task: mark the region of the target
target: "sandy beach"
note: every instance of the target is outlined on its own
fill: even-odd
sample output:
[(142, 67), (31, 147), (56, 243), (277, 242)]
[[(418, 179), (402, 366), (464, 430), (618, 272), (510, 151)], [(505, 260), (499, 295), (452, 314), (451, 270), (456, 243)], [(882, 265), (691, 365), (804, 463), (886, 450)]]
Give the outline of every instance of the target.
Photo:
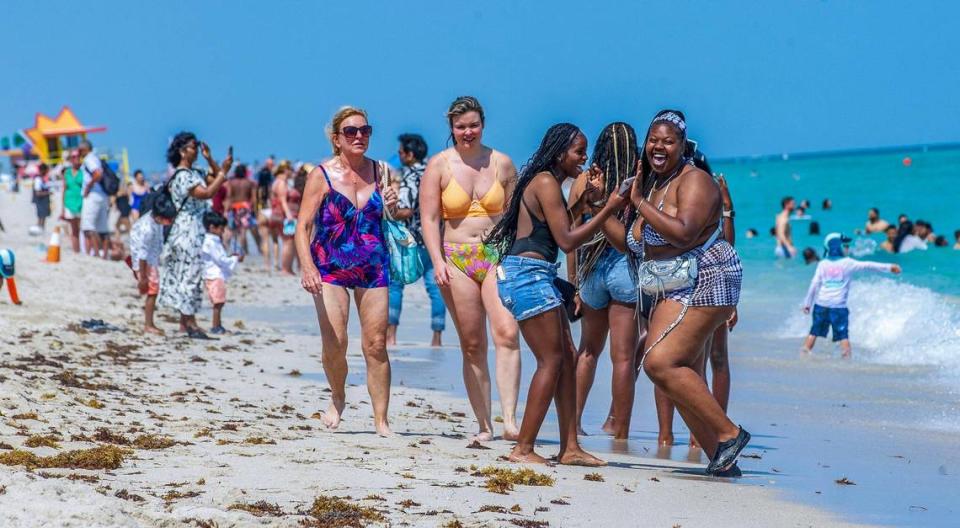
[[(418, 369), (419, 354), (393, 353), (395, 371), (391, 403), (392, 439), (375, 436), (365, 386), (356, 383), (348, 389), (348, 408), (340, 431), (326, 431), (317, 414), (329, 404), (320, 362), (320, 338), (237, 315), (304, 310), (309, 300), (296, 279), (269, 274), (246, 264), (230, 284), (230, 302), (223, 312), (230, 334), (217, 341), (193, 341), (172, 334), (177, 327), (167, 313), (158, 322), (170, 335), (165, 338), (141, 335), (142, 305), (129, 270), (122, 264), (73, 255), (66, 247), (61, 264), (44, 264), (38, 238), (27, 237), (27, 226), (34, 220), (28, 194), (0, 194), (0, 210), (7, 232), (0, 235), (0, 246), (17, 251), (17, 280), (23, 306), (11, 306), (5, 292), (0, 293), (0, 495), (0, 515), (4, 526), (363, 526), (758, 526), (851, 526), (830, 513), (786, 500), (783, 493), (756, 476), (739, 482), (702, 478), (702, 465), (628, 452), (604, 455), (611, 465), (595, 470), (572, 467), (533, 467), (542, 486), (516, 484), (506, 491), (490, 469), (521, 469), (500, 460), (511, 445), (498, 439), (483, 449), (467, 448), (473, 428), (468, 402), (446, 391), (415, 388), (403, 378)], [(422, 291), (415, 287), (405, 307), (406, 320), (426, 319)], [(421, 349), (429, 337), (426, 325), (421, 332), (400, 328), (406, 349)], [(85, 319), (102, 319), (117, 330), (91, 333), (78, 326)], [(350, 350), (351, 379), (362, 372), (363, 362), (355, 341)], [(88, 459), (68, 452), (100, 447)], [(457, 357), (454, 346), (433, 352)], [(209, 326), (209, 308), (205, 307), (200, 324)], [(450, 330), (444, 336), (448, 344), (456, 340)], [(93, 463), (108, 468), (84, 469)], [(297, 321), (313, 315), (296, 313)]]

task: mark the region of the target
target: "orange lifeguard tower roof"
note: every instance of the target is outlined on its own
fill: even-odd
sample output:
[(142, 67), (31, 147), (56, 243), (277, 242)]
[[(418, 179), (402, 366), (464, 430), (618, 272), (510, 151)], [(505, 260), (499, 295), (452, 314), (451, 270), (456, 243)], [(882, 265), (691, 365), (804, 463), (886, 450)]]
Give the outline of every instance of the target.
[(33, 149), (44, 162), (55, 162), (61, 160), (61, 151), (58, 141), (50, 141), (51, 138), (57, 138), (61, 136), (77, 136), (85, 138), (88, 133), (102, 132), (108, 129), (104, 126), (87, 126), (83, 125), (68, 106), (64, 106), (55, 119), (38, 112), (35, 117), (34, 127), (24, 131), (26, 138), (31, 142)]
[(35, 124), (33, 128), (26, 130), (27, 135), (36, 142), (41, 137), (48, 137), (66, 135), (79, 135), (90, 133), (102, 132), (108, 129), (104, 126), (87, 127), (83, 125), (68, 106), (64, 106), (56, 117), (52, 119), (49, 117), (39, 112), (35, 115)]

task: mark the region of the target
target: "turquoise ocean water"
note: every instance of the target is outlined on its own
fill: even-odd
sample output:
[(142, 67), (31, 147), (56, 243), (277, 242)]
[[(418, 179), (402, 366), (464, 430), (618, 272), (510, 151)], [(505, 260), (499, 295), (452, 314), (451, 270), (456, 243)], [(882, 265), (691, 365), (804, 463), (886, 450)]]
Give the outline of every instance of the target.
[[(821, 253), (823, 236), (837, 230), (855, 238), (855, 230), (864, 227), (868, 208), (878, 207), (882, 217), (895, 224), (900, 213), (932, 223), (936, 233), (946, 235), (951, 246), (895, 255), (880, 251), (860, 258), (901, 264), (903, 276), (863, 274), (855, 281), (850, 297), (852, 338), (860, 360), (884, 364), (932, 367), (957, 381), (955, 387), (960, 388), (960, 251), (953, 250), (953, 232), (960, 228), (957, 183), (960, 178), (960, 148), (940, 150), (906, 149), (901, 151), (785, 159), (743, 160), (714, 163), (714, 171), (726, 173), (736, 207), (737, 249), (744, 263), (744, 297), (752, 306), (743, 307), (756, 317), (743, 320), (745, 330), (775, 337), (803, 337), (809, 326), (809, 318), (798, 310), (815, 267), (805, 265), (801, 259), (778, 260), (773, 257), (774, 239), (769, 232), (784, 195), (811, 202), (810, 220), (792, 220), (795, 245), (800, 250), (809, 246)], [(810, 221), (819, 222), (821, 235), (809, 235)], [(758, 238), (746, 239), (746, 229), (755, 228), (759, 233)], [(833, 208), (825, 212), (820, 205), (825, 198), (832, 200)], [(869, 236), (879, 244), (885, 237), (881, 233)], [(908, 167), (902, 161), (908, 156), (912, 162)]]

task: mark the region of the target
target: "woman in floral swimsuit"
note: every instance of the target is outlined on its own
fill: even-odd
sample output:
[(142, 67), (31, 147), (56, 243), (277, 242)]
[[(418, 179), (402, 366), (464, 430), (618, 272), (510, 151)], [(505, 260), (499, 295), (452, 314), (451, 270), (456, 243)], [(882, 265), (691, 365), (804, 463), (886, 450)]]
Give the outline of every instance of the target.
[(351, 289), (359, 312), (362, 336), (362, 349), (367, 369), (367, 383), (372, 403), (376, 432), (384, 437), (391, 434), (387, 417), (391, 372), (385, 344), (388, 306), (389, 256), (381, 226), (384, 209), (395, 209), (397, 198), (393, 188), (380, 189), (379, 183), (383, 164), (365, 157), (372, 129), (363, 110), (345, 106), (334, 115), (329, 133), (335, 156), (311, 171), (304, 191), (295, 234), (296, 247), (301, 263), (302, 286), (314, 296), (322, 340), (322, 364), (332, 392), (331, 403), (322, 420), (329, 429), (338, 428), (345, 405), (347, 330)]

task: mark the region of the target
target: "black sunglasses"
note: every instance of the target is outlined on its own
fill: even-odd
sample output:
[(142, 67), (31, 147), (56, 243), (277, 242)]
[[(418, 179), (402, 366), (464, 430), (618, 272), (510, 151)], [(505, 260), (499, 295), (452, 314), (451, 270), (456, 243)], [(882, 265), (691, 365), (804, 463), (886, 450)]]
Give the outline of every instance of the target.
[(343, 127), (340, 133), (348, 137), (355, 137), (359, 134), (363, 137), (369, 137), (372, 135), (373, 127), (370, 125), (365, 125), (361, 127), (350, 126)]

